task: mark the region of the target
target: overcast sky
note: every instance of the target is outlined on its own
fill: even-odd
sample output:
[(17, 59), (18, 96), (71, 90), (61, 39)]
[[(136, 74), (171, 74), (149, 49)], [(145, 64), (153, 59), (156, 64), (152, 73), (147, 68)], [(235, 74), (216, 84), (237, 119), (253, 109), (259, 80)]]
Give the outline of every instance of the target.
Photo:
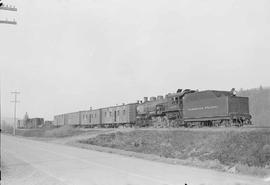
[(270, 86), (270, 0), (264, 0), (148, 0), (23, 0), (8, 0), (17, 7), (19, 12), (0, 11), (0, 19), (11, 18), (16, 18), (18, 26), (0, 24), (0, 60), (2, 88), (2, 117), (12, 117), (13, 111), (13, 105), (9, 102), (12, 98), (10, 91), (16, 90), (20, 91), (18, 109), (18, 117), (23, 117), (24, 113), (28, 112), (30, 117), (44, 117), (51, 120), (55, 114), (88, 109), (91, 106), (95, 108), (136, 101), (144, 96), (163, 95), (169, 92), (174, 92), (179, 88), (230, 90), (233, 86), (237, 89), (258, 87), (259, 85)]

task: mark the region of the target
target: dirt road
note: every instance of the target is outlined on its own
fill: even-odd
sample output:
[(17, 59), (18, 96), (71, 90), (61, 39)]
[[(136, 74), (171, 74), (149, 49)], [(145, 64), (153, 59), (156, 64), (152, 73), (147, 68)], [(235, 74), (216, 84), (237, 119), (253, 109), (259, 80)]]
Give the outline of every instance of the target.
[(177, 165), (173, 165), (150, 161), (113, 154), (99, 152), (66, 146), (58, 144), (48, 143), (3, 135), (1, 137), (1, 154), (3, 170), (3, 184), (29, 184), (82, 185), (185, 185), (183, 184), (192, 185), (265, 185), (268, 183), (262, 179), (251, 177), (237, 175), (190, 167)]

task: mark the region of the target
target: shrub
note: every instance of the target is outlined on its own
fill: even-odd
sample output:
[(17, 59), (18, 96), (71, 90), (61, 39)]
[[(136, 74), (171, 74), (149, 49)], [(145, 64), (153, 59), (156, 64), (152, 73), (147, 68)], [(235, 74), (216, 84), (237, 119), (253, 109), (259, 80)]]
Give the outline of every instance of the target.
[(80, 131), (80, 130), (73, 127), (69, 125), (66, 125), (58, 128), (47, 130), (45, 131), (44, 136), (45, 137), (65, 137), (75, 135), (81, 132)]

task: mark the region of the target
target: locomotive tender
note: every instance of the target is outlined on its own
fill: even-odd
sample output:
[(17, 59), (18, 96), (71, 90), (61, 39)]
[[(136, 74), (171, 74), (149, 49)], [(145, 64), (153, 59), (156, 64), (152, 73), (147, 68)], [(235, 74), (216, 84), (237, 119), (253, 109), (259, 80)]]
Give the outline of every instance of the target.
[(183, 107), (184, 105), (183, 113), (183, 117), (184, 123), (188, 126), (192, 126), (196, 125), (203, 126), (221, 126), (219, 125), (230, 126), (234, 125), (237, 126), (241, 126), (251, 124), (251, 116), (249, 113), (249, 101), (247, 97), (239, 97), (234, 95), (230, 92), (224, 91), (202, 91), (186, 95), (183, 99)]
[(131, 126), (135, 125), (140, 127), (147, 126), (154, 122), (160, 122), (165, 127), (176, 127), (183, 126), (187, 127), (200, 126), (241, 126), (251, 124), (251, 116), (249, 113), (249, 101), (247, 97), (241, 97), (234, 95), (233, 91), (218, 91), (214, 90), (198, 91), (187, 89), (183, 91), (180, 89), (175, 93), (170, 93), (165, 96), (151, 97), (149, 101), (145, 96), (144, 102), (132, 103), (92, 110), (93, 109), (54, 116), (54, 124), (58, 126), (65, 125), (79, 125), (87, 127), (108, 127)]

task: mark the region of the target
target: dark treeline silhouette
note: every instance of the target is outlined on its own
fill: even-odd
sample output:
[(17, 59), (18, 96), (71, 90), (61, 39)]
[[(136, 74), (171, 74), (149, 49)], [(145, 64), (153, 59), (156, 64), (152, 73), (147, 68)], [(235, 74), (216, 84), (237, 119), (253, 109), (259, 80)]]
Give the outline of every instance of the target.
[(260, 86), (259, 88), (249, 89), (245, 90), (241, 89), (236, 93), (241, 96), (245, 96), (249, 97), (250, 108), (250, 112), (252, 116), (252, 121), (254, 125), (259, 126), (269, 126), (270, 128), (270, 89), (268, 86), (267, 88), (265, 87)]

